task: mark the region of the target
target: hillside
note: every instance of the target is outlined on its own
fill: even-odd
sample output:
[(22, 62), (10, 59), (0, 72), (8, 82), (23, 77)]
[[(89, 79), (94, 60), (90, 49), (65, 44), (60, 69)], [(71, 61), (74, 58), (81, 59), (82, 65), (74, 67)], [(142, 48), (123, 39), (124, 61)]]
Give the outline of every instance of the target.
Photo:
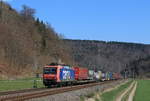
[(124, 70), (128, 71), (130, 75), (134, 74), (139, 75), (145, 75), (145, 74), (149, 76), (150, 68), (150, 45), (138, 44), (133, 43), (113, 42), (98, 41), (86, 40), (72, 40), (68, 39), (68, 40), (62, 38), (50, 25), (46, 24), (38, 19), (34, 17), (35, 10), (24, 5), (22, 9), (19, 13), (15, 10), (8, 4), (1, 2), (0, 11), (0, 79), (3, 78), (5, 79), (8, 78), (28, 77), (36, 73), (42, 73), (42, 67), (46, 64), (53, 62), (62, 62), (66, 64), (79, 66), (86, 67), (90, 69), (106, 71), (119, 72), (123, 73)]
[[(150, 45), (138, 44), (132, 43), (114, 42), (97, 41), (81, 40), (65, 40), (65, 43), (69, 45), (72, 49), (72, 52), (74, 60), (77, 63), (81, 66), (90, 68), (91, 69), (99, 70), (100, 69), (104, 71), (123, 72), (121, 71), (128, 70), (130, 73), (131, 76), (134, 68), (135, 69), (137, 70), (134, 70), (135, 74), (141, 74), (141, 75), (148, 72), (149, 74), (150, 67), (149, 61), (150, 63)], [(143, 65), (142, 68), (139, 64)]]
[(0, 71), (1, 73), (0, 78), (6, 78), (22, 76), (28, 76), (33, 74), (33, 72), (37, 72), (42, 71), (41, 68), (44, 65), (52, 62), (56, 62), (61, 61), (65, 63), (70, 64), (72, 60), (70, 56), (68, 55), (69, 51), (69, 47), (66, 46), (63, 41), (59, 34), (55, 32), (53, 28), (49, 25), (44, 23), (38, 19), (37, 20), (34, 16), (34, 9), (30, 8), (26, 6), (23, 6), (22, 11), (18, 12), (12, 8), (11, 7), (10, 5), (2, 2), (0, 2), (1, 3), (0, 10)]

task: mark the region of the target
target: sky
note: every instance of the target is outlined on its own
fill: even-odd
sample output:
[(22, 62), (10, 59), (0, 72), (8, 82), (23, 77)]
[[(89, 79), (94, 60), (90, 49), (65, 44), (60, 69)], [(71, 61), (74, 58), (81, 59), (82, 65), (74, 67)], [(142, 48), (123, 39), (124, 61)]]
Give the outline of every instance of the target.
[(150, 44), (150, 0), (4, 0), (8, 2), (11, 6), (19, 11), (24, 4), (32, 8), (36, 9), (36, 14), (35, 16), (46, 22), (50, 23), (51, 25), (55, 30), (57, 32), (64, 35), (66, 39), (67, 38), (71, 39), (92, 40), (114, 41), (128, 42), (141, 43)]

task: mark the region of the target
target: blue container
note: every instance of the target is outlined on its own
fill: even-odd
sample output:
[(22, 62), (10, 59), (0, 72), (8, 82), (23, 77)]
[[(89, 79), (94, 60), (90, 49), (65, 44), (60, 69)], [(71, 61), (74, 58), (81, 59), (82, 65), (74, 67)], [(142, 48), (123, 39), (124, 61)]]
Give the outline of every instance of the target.
[(113, 73), (111, 72), (109, 72), (109, 79), (112, 80), (113, 78)]
[(75, 71), (73, 69), (69, 68), (63, 68), (61, 69), (60, 70), (60, 80), (63, 81), (71, 81), (75, 80)]

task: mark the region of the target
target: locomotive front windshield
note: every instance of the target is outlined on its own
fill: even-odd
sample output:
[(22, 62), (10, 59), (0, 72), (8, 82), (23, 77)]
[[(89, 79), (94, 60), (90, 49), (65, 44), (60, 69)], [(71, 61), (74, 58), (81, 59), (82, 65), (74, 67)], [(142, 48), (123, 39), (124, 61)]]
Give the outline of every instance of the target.
[(53, 67), (49, 67), (51, 68), (44, 68), (44, 74), (56, 74), (57, 72), (57, 68)]

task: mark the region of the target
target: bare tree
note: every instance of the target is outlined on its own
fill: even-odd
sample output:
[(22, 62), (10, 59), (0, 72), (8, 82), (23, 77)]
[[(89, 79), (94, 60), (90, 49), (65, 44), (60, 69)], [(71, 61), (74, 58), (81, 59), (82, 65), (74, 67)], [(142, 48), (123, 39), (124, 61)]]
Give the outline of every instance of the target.
[(34, 17), (35, 11), (36, 10), (25, 5), (24, 6), (23, 4), (22, 9), (20, 13), (25, 19), (33, 19)]

